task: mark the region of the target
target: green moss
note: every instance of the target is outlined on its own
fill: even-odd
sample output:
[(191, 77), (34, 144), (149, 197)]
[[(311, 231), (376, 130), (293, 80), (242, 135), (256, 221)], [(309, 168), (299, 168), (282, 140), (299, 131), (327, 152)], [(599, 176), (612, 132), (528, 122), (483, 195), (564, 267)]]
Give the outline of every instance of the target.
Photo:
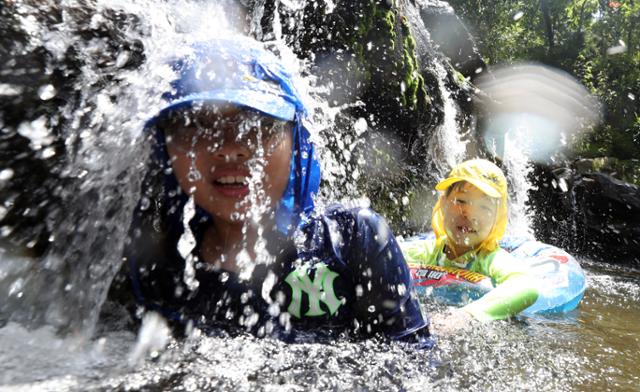
[(463, 74), (456, 70), (452, 68), (452, 71), (455, 78), (455, 80), (459, 86), (464, 86), (467, 82), (467, 80)]
[(596, 158), (579, 160), (575, 165), (581, 173), (597, 172), (610, 174), (614, 177), (626, 182), (639, 186), (640, 186), (640, 160), (633, 159), (623, 160), (611, 157), (598, 157)]
[[(398, 12), (394, 1), (391, 8), (376, 0), (363, 1), (362, 13), (358, 18), (358, 24), (348, 36), (346, 44), (355, 56), (361, 80), (370, 86), (374, 77), (379, 84), (386, 84), (381, 90), (381, 100), (385, 94), (388, 100), (399, 100), (402, 107), (410, 111), (421, 110), (427, 106), (428, 99), (423, 78), (419, 71), (419, 66), (416, 54), (416, 43), (414, 39), (408, 22), (405, 17), (401, 17), (398, 24)], [(400, 29), (402, 41), (398, 42), (398, 29)], [(402, 48), (396, 48), (396, 44), (401, 44)]]
[(419, 65), (417, 60), (415, 39), (413, 37), (410, 27), (406, 18), (401, 17), (401, 25), (403, 32), (403, 76), (404, 90), (402, 96), (402, 102), (405, 107), (411, 110), (419, 109), (420, 103), (426, 104), (426, 91), (423, 78), (419, 71)]

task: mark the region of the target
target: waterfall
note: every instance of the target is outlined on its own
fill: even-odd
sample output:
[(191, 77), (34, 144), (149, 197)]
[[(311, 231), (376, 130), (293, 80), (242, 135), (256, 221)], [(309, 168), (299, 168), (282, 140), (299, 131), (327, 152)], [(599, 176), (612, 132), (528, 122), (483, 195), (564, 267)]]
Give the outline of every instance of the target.
[[(147, 0), (133, 1), (112, 0), (98, 3), (91, 10), (85, 1), (43, 2), (34, 7), (20, 3), (16, 5), (17, 30), (27, 33), (23, 52), (46, 50), (49, 54), (44, 73), (53, 81), (40, 87), (39, 96), (43, 102), (60, 102), (54, 113), (45, 113), (34, 120), (25, 120), (16, 127), (9, 126), (6, 120), (0, 122), (5, 135), (27, 138), (35, 158), (27, 163), (18, 156), (14, 161), (2, 162), (3, 167), (19, 173), (30, 165), (52, 162), (49, 177), (53, 191), (42, 205), (26, 207), (45, 209), (45, 222), (50, 233), (45, 253), (37, 259), (4, 253), (0, 259), (0, 295), (7, 299), (0, 306), (0, 321), (17, 321), (30, 326), (50, 325), (62, 332), (91, 335), (110, 284), (122, 262), (121, 256), (135, 204), (140, 198), (139, 189), (148, 154), (143, 130), (145, 122), (161, 108), (161, 93), (168, 90), (172, 74), (168, 60), (192, 42), (235, 34), (240, 30), (235, 23), (244, 19), (243, 8), (231, 0), (212, 4), (177, 0), (159, 3)], [(19, 76), (23, 66), (15, 61), (6, 64)], [(59, 15), (61, 23), (45, 23), (43, 17)], [(3, 209), (5, 216), (14, 204), (5, 199)], [(64, 79), (61, 89), (56, 89), (54, 76)], [(5, 226), (2, 231), (8, 236), (13, 228)], [(34, 194), (41, 191), (36, 184), (31, 184)], [(17, 199), (31, 197), (27, 192)], [(90, 32), (95, 38), (86, 38)]]
[(440, 60), (436, 58), (434, 62), (435, 69), (438, 80), (438, 86), (443, 102), (443, 113), (444, 117), (442, 122), (434, 131), (429, 141), (429, 156), (434, 163), (440, 178), (444, 177), (452, 167), (464, 160), (467, 146), (467, 142), (460, 130), (458, 123), (458, 118), (459, 109), (457, 104), (452, 97), (450, 92), (446, 85), (447, 72)]
[(533, 238), (532, 221), (532, 211), (528, 208), (529, 192), (532, 186), (528, 178), (533, 169), (532, 165), (525, 151), (520, 146), (518, 142), (512, 138), (507, 131), (505, 138), (503, 161), (509, 186), (509, 217), (507, 231), (507, 235), (530, 238)]

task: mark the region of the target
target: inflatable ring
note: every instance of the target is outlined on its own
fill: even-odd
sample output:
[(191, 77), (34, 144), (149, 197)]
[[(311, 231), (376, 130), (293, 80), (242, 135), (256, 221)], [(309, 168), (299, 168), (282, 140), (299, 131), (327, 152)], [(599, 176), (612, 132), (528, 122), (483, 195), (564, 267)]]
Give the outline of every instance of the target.
[[(586, 286), (586, 281), (584, 273), (578, 262), (571, 255), (556, 247), (536, 241), (513, 237), (505, 237), (500, 243), (501, 247), (510, 253), (517, 259), (528, 265), (530, 273), (538, 279), (539, 284), (538, 288), (539, 296), (536, 302), (521, 313), (525, 315), (568, 312), (576, 308), (583, 297)], [(461, 306), (481, 297), (495, 287), (490, 278), (481, 274), (462, 269), (436, 266), (421, 266), (409, 264), (410, 270), (414, 286), (419, 296), (432, 298), (436, 302), (454, 306)], [(433, 234), (425, 234), (404, 240), (405, 242), (434, 240)]]

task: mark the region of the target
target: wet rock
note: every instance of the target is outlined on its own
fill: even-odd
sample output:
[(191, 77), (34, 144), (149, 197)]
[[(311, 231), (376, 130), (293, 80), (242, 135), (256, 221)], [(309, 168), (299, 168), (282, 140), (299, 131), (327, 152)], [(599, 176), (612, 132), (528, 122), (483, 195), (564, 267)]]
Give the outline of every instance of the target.
[[(297, 54), (312, 63), (312, 72), (319, 77), (318, 85), (327, 87), (325, 98), (330, 106), (342, 108), (336, 127), (329, 132), (328, 138), (353, 137), (361, 142), (351, 155), (355, 159), (345, 162), (340, 158), (341, 151), (334, 150), (337, 160), (352, 171), (358, 169), (366, 180), (357, 182), (357, 193), (370, 195), (374, 208), (383, 212), (396, 229), (408, 228), (408, 205), (398, 202), (408, 195), (422, 192), (422, 184), (433, 183), (440, 174), (434, 161), (444, 159), (432, 153), (430, 137), (444, 122), (445, 101), (452, 100), (459, 110), (455, 116), (456, 126), (471, 139), (472, 133), (465, 132), (472, 127), (472, 89), (465, 79), (465, 73), (471, 75), (479, 58), (469, 35), (461, 32), (458, 38), (465, 41), (465, 48), (458, 50), (454, 41), (445, 44), (440, 27), (450, 24), (455, 16), (445, 2), (402, 0), (395, 1), (365, 0), (333, 2), (320, 0), (274, 5), (274, 1), (266, 1), (265, 7), (255, 7), (265, 2), (249, 1), (249, 19), (254, 20), (259, 17), (261, 23), (252, 26), (251, 32), (260, 39), (269, 39), (280, 33), (273, 28), (276, 17), (284, 39)], [(357, 118), (367, 119), (366, 132), (354, 135), (353, 124)], [(344, 184), (336, 184), (335, 188), (348, 189), (353, 177), (345, 175)], [(438, 33), (441, 46), (431, 36)], [(447, 89), (445, 98), (442, 87)]]
[[(26, 255), (32, 259), (22, 281), (22, 291), (13, 293), (0, 284), (1, 314), (34, 327), (44, 323), (69, 330), (79, 331), (89, 324), (102, 295), (92, 295), (109, 284), (114, 266), (119, 264), (119, 254), (130, 217), (131, 189), (136, 187), (136, 177), (128, 174), (137, 163), (132, 158), (134, 148), (118, 146), (118, 141), (111, 142), (106, 135), (124, 121), (105, 109), (120, 104), (126, 109), (131, 101), (123, 74), (138, 68), (145, 60), (141, 40), (144, 24), (134, 15), (99, 5), (91, 0), (80, 0), (71, 2), (43, 1), (4, 2), (0, 8), (0, 152), (0, 234), (10, 251), (3, 254), (4, 259)], [(13, 281), (10, 275), (3, 283)]]
[(617, 179), (636, 185), (640, 186), (640, 160), (636, 159), (622, 160), (611, 157), (598, 157), (600, 158), (580, 159), (574, 162), (572, 166), (574, 167), (579, 174), (598, 173), (598, 172), (608, 174)]
[(565, 248), (579, 255), (594, 258), (616, 264), (640, 265), (640, 187), (617, 179), (607, 173), (593, 172), (581, 173), (583, 163), (578, 162), (579, 170), (571, 167), (551, 169), (536, 168), (533, 175), (537, 189), (531, 192), (532, 205), (537, 214), (534, 218), (536, 234), (540, 240)]
[[(295, 49), (298, 55), (313, 60), (314, 70), (323, 78), (321, 82), (330, 86), (329, 103), (336, 106), (361, 100), (365, 107), (350, 110), (373, 115), (379, 123), (393, 126), (397, 132), (409, 132), (417, 127), (419, 123), (430, 123), (437, 119), (438, 108), (430, 103), (438, 94), (436, 86), (425, 82), (425, 73), (433, 72), (429, 64), (417, 60), (429, 50), (434, 53), (433, 48), (417, 47), (415, 35), (422, 33), (414, 31), (407, 17), (407, 8), (414, 5), (404, 1), (395, 2), (358, 0), (333, 4), (323, 1), (304, 1), (304, 6), (294, 9), (280, 7), (278, 16), (282, 22), (284, 39)], [(272, 23), (263, 23), (266, 28), (256, 36), (269, 37)], [(269, 7), (264, 8), (264, 18), (269, 18)], [(294, 19), (303, 22), (294, 25), (286, 22)]]
[[(52, 1), (27, 1), (22, 2), (6, 2), (0, 9), (0, 87), (0, 115), (0, 170), (11, 168), (13, 174), (11, 178), (0, 181), (0, 204), (5, 211), (0, 218), (0, 226), (7, 228), (4, 237), (30, 255), (42, 255), (50, 244), (49, 238), (64, 212), (64, 191), (77, 181), (71, 173), (65, 173), (63, 168), (77, 152), (79, 132), (91, 127), (92, 104), (84, 98), (91, 93), (96, 94), (109, 84), (117, 84), (117, 73), (138, 67), (144, 60), (142, 44), (139, 40), (131, 40), (131, 31), (141, 24), (134, 16), (108, 9), (99, 10), (93, 1), (79, 1), (65, 8)], [(86, 85), (82, 79), (83, 75), (90, 72), (95, 73), (94, 83)], [(85, 49), (93, 42), (97, 50), (89, 52)]]
[(438, 46), (439, 50), (448, 57), (456, 70), (466, 77), (473, 77), (487, 67), (468, 29), (454, 12), (453, 8), (447, 3), (443, 1), (433, 0), (416, 0), (415, 2), (420, 8), (420, 14), (426, 27), (430, 33), (431, 38)]

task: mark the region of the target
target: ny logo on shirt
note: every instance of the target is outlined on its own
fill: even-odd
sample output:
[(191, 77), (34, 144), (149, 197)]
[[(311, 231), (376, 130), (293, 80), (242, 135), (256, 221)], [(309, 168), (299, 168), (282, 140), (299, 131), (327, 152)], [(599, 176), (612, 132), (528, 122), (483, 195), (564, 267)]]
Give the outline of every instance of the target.
[(320, 308), (320, 302), (324, 302), (332, 316), (343, 303), (336, 297), (333, 286), (333, 283), (338, 274), (332, 271), (323, 263), (319, 263), (315, 265), (315, 273), (313, 282), (308, 274), (309, 264), (306, 264), (292, 271), (285, 279), (292, 289), (292, 299), (287, 311), (297, 318), (301, 318), (302, 294), (303, 292), (307, 294), (309, 303), (309, 309), (304, 316), (320, 316), (327, 313)]

